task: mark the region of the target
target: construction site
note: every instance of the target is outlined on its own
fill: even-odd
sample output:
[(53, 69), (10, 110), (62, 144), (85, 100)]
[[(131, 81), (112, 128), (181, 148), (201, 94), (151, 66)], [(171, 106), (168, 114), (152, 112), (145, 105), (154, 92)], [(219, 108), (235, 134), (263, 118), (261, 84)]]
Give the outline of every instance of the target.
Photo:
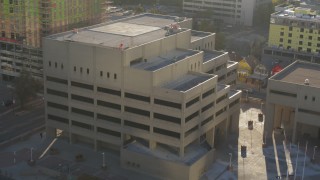
[(43, 75), (42, 50), (42, 37), (49, 35), (72, 30), (78, 28), (107, 21), (108, 17), (107, 11), (108, 7), (112, 2), (104, 0), (27, 0), (0, 0), (0, 29), (1, 33), (0, 38), (0, 78), (6, 81), (10, 81), (19, 75), (22, 70), (25, 70), (30, 72), (34, 78), (42, 79)]

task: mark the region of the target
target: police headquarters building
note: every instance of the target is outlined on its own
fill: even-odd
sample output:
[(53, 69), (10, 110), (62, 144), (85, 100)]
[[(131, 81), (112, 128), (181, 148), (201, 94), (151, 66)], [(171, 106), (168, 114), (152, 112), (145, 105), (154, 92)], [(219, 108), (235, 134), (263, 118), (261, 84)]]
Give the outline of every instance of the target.
[(215, 34), (191, 30), (192, 19), (159, 15), (144, 14), (128, 18), (49, 36), (44, 39), (44, 60), (46, 115), (47, 135), (56, 136), (57, 130), (63, 130), (62, 136), (68, 138), (70, 143), (85, 143), (90, 145), (96, 150), (107, 148), (115, 149), (120, 152), (120, 159), (122, 167), (164, 178), (177, 179), (198, 179), (214, 159), (216, 145), (224, 140), (230, 132), (237, 132), (239, 119), (241, 91), (231, 90), (231, 85), (224, 84), (235, 84), (237, 63), (229, 61), (228, 53), (215, 51)]

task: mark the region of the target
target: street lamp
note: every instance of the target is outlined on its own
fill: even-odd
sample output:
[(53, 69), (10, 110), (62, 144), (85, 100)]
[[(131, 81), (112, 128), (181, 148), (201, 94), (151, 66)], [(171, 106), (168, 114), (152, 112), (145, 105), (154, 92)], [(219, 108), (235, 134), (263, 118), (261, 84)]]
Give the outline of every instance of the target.
[(105, 160), (105, 153), (103, 151), (102, 156), (102, 168), (105, 168), (106, 167)]
[(229, 158), (230, 156), (229, 163), (229, 170), (232, 170), (232, 163), (231, 165), (232, 159), (232, 153), (229, 153)]
[(305, 153), (304, 162), (303, 166), (302, 179), (303, 180), (304, 179), (305, 169), (306, 159), (307, 153), (308, 141), (306, 142)]
[(315, 159), (315, 152), (317, 148), (317, 146), (314, 146), (313, 153), (312, 161), (316, 160)]
[(33, 148), (30, 149), (31, 155), (30, 153), (31, 159), (30, 157), (30, 162), (33, 162)]
[(246, 91), (246, 102), (248, 102), (248, 89), (244, 90)]

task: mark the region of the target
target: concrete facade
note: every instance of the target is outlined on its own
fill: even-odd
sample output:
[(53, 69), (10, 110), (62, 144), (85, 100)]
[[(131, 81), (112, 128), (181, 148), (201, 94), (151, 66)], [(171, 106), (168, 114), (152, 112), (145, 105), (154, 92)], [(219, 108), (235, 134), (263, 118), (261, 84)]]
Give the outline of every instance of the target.
[(88, 144), (95, 149), (105, 148), (114, 149), (120, 151), (122, 167), (158, 176), (165, 176), (172, 179), (198, 179), (202, 173), (214, 159), (214, 148), (219, 141), (223, 141), (230, 132), (237, 132), (239, 119), (241, 91), (231, 90), (231, 85), (219, 84), (227, 82), (235, 83), (237, 63), (229, 61), (227, 53), (214, 51), (214, 34), (202, 32), (197, 32), (190, 30), (193, 19), (148, 14), (144, 14), (108, 23), (88, 27), (74, 31), (53, 35), (44, 39), (44, 61), (46, 116), (47, 135), (55, 136), (58, 129), (63, 131), (62, 135), (70, 140), (70, 144), (79, 142)]
[(297, 7), (290, 5), (283, 4), (276, 7), (276, 13), (271, 14), (270, 21), (269, 38), (268, 43), (268, 47), (264, 48), (263, 53), (263, 59), (272, 60), (279, 60), (283, 61), (287, 63), (291, 63), (296, 60), (302, 60), (315, 63), (320, 63), (320, 36), (319, 38), (320, 30), (320, 22), (319, 9), (314, 6), (306, 6), (302, 4)]
[(319, 98), (320, 86), (320, 82), (318, 78), (320, 74), (320, 65), (301, 61), (296, 61), (277, 74), (273, 76), (269, 79), (268, 86), (266, 108), (266, 117), (265, 130), (269, 136), (274, 132), (285, 132), (286, 136), (290, 138), (295, 142), (304, 136), (313, 138), (320, 139), (320, 120), (319, 122), (320, 114), (319, 107), (320, 103)]
[(217, 20), (222, 21), (227, 24), (229, 24), (251, 26), (253, 25), (253, 21), (255, 10), (259, 5), (267, 4), (272, 2), (269, 0), (232, 0), (228, 1), (224, 0), (183, 0), (183, 10), (186, 12), (191, 13), (208, 12), (212, 13), (212, 17)]
[(42, 79), (43, 75), (42, 48), (42, 37), (57, 33), (71, 30), (75, 28), (82, 27), (107, 21), (107, 15), (106, 10), (110, 2), (103, 0), (75, 0), (71, 1), (51, 0), (30, 0), (26, 1), (18, 0), (1, 0), (0, 5), (0, 77), (6, 80), (11, 80), (19, 76), (22, 70), (27, 70), (35, 78)]

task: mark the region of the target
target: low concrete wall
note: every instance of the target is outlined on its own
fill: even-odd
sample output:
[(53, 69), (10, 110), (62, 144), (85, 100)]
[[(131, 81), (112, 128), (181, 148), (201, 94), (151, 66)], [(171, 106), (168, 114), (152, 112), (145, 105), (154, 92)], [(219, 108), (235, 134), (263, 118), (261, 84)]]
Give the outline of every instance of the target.
[(189, 165), (184, 163), (172, 161), (157, 158), (146, 154), (134, 152), (126, 149), (121, 149), (121, 166), (124, 168), (136, 171), (154, 176), (162, 179), (193, 180), (198, 180), (205, 171), (214, 160), (214, 149), (210, 150), (210, 151), (195, 162)]

